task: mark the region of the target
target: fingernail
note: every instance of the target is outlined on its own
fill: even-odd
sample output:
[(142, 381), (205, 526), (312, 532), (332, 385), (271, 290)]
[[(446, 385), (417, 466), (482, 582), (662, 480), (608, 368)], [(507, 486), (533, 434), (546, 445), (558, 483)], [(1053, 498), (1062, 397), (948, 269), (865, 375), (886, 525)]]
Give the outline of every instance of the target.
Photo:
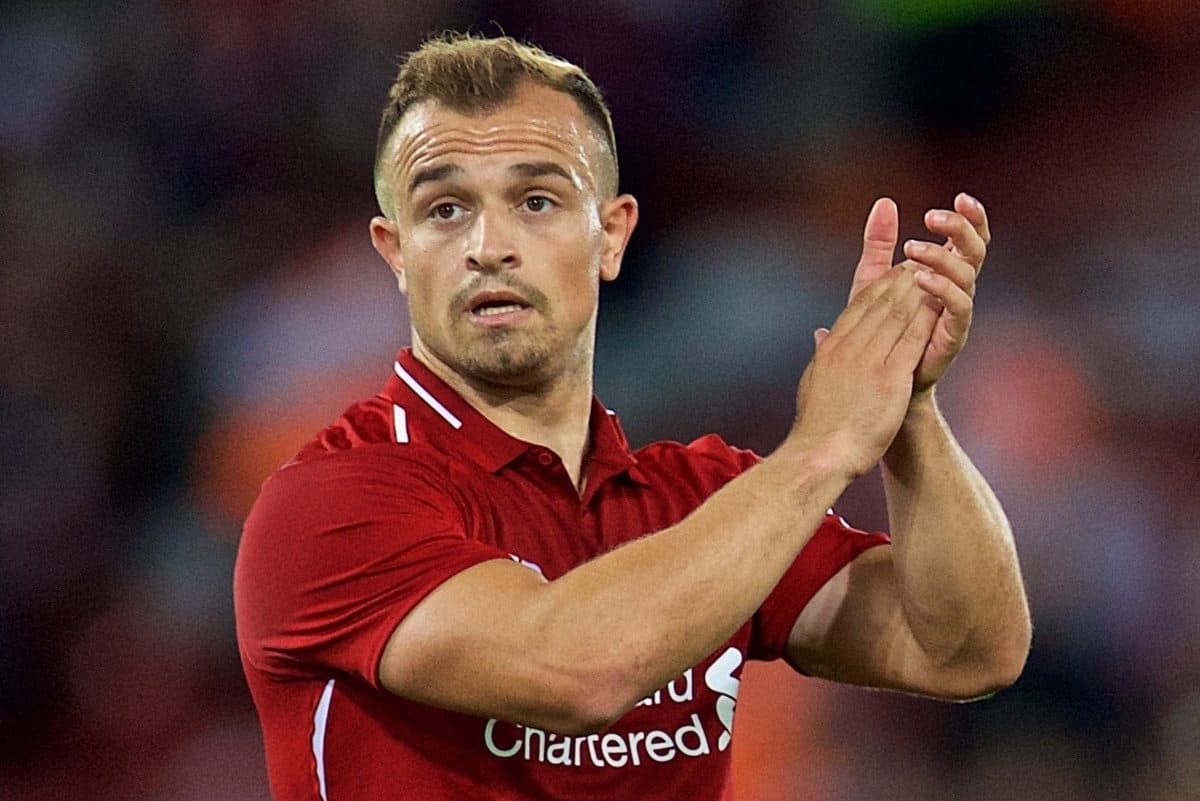
[(914, 253), (924, 253), (928, 248), (928, 244), (924, 242), (916, 240), (908, 240), (906, 243), (906, 249)]
[(946, 212), (940, 211), (934, 211), (930, 213), (930, 219), (933, 223), (938, 224), (944, 223), (949, 220), (949, 216)]
[(963, 195), (969, 205), (973, 207), (978, 208), (980, 204), (976, 198), (969, 194), (964, 192)]

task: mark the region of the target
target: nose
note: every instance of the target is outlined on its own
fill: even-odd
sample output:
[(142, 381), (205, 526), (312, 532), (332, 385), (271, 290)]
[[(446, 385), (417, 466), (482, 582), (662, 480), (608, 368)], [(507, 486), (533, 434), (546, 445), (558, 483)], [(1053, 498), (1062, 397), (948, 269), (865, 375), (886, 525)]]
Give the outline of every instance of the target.
[(507, 220), (503, 211), (481, 210), (472, 221), (467, 241), (466, 256), (466, 266), (470, 271), (495, 272), (516, 267), (520, 262), (511, 227), (511, 221)]

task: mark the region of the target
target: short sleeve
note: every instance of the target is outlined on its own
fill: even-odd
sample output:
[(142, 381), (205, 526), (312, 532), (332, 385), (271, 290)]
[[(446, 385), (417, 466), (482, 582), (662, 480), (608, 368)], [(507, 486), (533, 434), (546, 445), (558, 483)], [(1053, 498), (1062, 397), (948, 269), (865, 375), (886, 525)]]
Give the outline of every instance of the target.
[(460, 571), (486, 560), (509, 558), (502, 550), (468, 538), (460, 509), (447, 488), (446, 473), (418, 455), (388, 447), (354, 449), (287, 466), (267, 481), (245, 524), (235, 572), (234, 589), (239, 645), (244, 661), (269, 674), (280, 678), (351, 673), (378, 687), (378, 664), (384, 647), (398, 624), (429, 592)]
[[(752, 618), (748, 658), (765, 661), (774, 660), (785, 655), (788, 638), (801, 611), (823, 585), (860, 554), (870, 548), (891, 542), (886, 534), (866, 532), (853, 528), (830, 508), (811, 538)], [(692, 461), (699, 460), (709, 465), (704, 472), (711, 484), (706, 489), (706, 498), (736, 476), (762, 461), (756, 453), (731, 446), (718, 436), (711, 434), (691, 442), (686, 449)]]
[(788, 638), (796, 620), (805, 606), (825, 583), (867, 549), (890, 542), (887, 534), (863, 532), (852, 527), (830, 509), (817, 530), (753, 617), (749, 658), (766, 661), (777, 659), (785, 655)]

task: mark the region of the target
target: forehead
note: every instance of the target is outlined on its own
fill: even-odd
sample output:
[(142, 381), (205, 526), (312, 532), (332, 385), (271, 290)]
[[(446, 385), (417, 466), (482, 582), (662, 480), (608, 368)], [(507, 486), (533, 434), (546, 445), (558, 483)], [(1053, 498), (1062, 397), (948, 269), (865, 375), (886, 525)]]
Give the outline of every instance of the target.
[(563, 161), (586, 184), (594, 187), (603, 152), (603, 141), (573, 98), (567, 94), (544, 86), (527, 83), (517, 90), (510, 101), (494, 109), (475, 113), (457, 111), (435, 101), (425, 101), (410, 108), (398, 125), (387, 150), (387, 166), (396, 194), (404, 194), (410, 176), (415, 170), (469, 157), (504, 156), (537, 153), (539, 157)]

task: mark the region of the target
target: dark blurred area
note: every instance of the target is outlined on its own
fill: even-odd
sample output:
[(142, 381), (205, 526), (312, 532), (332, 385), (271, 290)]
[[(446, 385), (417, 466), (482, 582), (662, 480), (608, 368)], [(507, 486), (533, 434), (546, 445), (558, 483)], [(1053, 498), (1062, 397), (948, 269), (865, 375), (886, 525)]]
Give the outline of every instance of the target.
[[(643, 214), (621, 277), (603, 295), (597, 387), (637, 444), (714, 432), (767, 453), (785, 433), (814, 328), (832, 321), (845, 298), (867, 208), (881, 194), (899, 201), (903, 236), (921, 236), (920, 215), (967, 189), (987, 204), (995, 239), (981, 281), (973, 339), (938, 392), (952, 426), (1004, 501), (1014, 524), (1035, 618), (1035, 645), (1023, 678), (985, 703), (950, 705), (799, 680), (781, 665), (751, 666), (742, 690), (735, 755), (739, 799), (1182, 800), (1200, 798), (1200, 382), (1196, 365), (1200, 323), (1200, 6), (1191, 1), (851, 0), (822, 4), (716, 0), (559, 2), (130, 2), (120, 6), (64, 1), (4, 5), (0, 20), (0, 449), (0, 799), (266, 800), (260, 732), (236, 657), (230, 583), (241, 521), (263, 478), (347, 404), (378, 389), (409, 332), (403, 301), (367, 239), (375, 124), (400, 55), (445, 27), (517, 35), (583, 65), (607, 94), (616, 117), (624, 189), (638, 195)], [(881, 489), (872, 477), (852, 487), (838, 510), (859, 527), (885, 528)]]

